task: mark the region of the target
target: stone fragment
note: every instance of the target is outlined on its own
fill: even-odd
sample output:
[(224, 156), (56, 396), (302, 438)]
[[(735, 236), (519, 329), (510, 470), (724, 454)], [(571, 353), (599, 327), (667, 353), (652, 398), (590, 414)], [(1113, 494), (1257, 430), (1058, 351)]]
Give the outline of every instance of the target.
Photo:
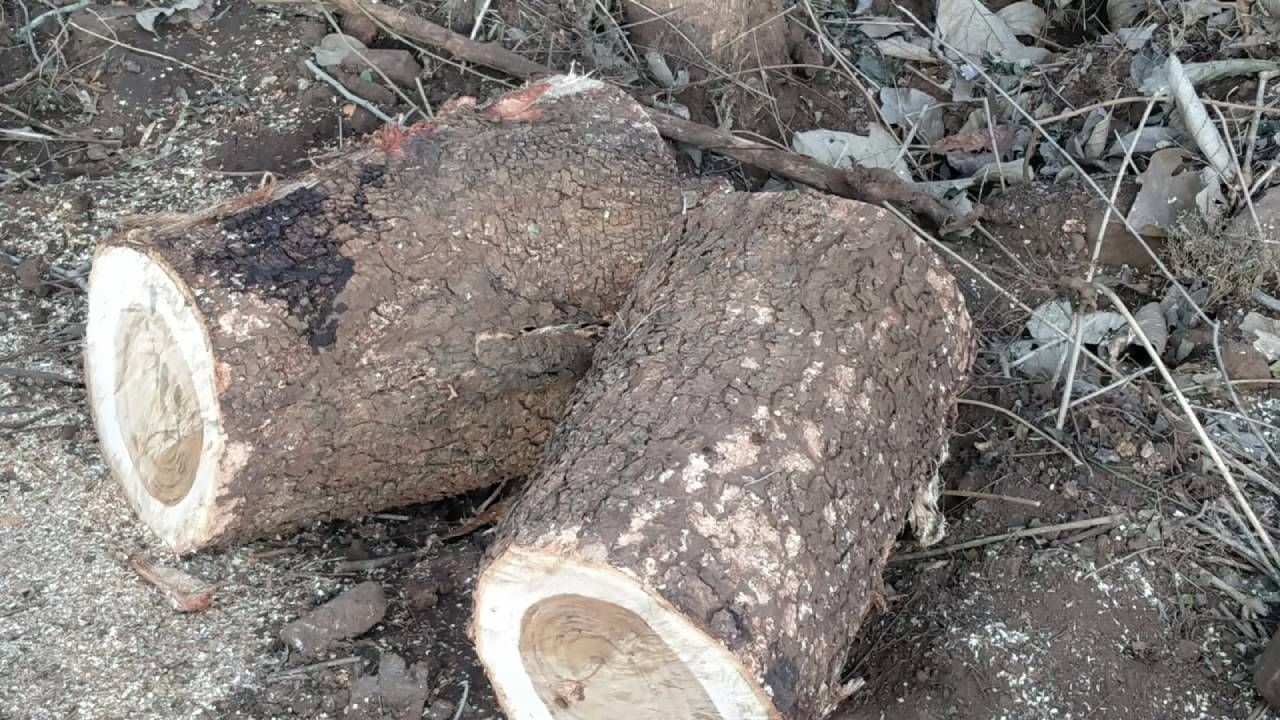
[(384, 617), (387, 607), (384, 592), (378, 583), (370, 581), (357, 585), (284, 627), (280, 633), (282, 640), (291, 648), (304, 657), (316, 657), (338, 641), (356, 637), (368, 631)]

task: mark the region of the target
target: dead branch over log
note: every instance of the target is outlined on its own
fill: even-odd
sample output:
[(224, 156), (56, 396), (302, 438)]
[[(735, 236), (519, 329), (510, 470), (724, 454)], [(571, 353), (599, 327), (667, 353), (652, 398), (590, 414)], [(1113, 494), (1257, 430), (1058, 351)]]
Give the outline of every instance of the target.
[(818, 718), (836, 698), (848, 643), (880, 588), (881, 570), (907, 515), (919, 507), (948, 440), (947, 426), (972, 359), (971, 326), (955, 281), (923, 242), (882, 210), (846, 200), (796, 192), (722, 195), (684, 217), (676, 233), (659, 245), (597, 353), (525, 494), (502, 524), (477, 584), (473, 630), (477, 648), (510, 718)]
[(403, 131), (388, 127), (370, 146), (277, 192), (267, 189), (187, 219), (164, 217), (104, 241), (91, 274), (85, 364), (94, 418), (107, 460), (143, 521), (178, 551), (243, 540), (321, 518), (350, 516), (440, 497), (529, 473), (577, 378), (585, 371), (598, 335), (626, 296), (649, 250), (676, 214), (698, 202), (697, 191), (683, 192), (674, 159), (639, 105), (616, 88), (582, 77), (547, 79), (476, 110), (474, 101), (459, 102), (431, 121)]
[[(808, 157), (739, 138), (729, 133), (649, 108), (648, 114), (663, 136), (715, 152), (786, 178), (839, 196), (879, 205), (890, 202), (902, 205), (945, 232), (972, 224), (976, 217), (955, 217), (953, 212), (927, 194), (911, 186), (889, 171), (855, 165), (849, 169), (832, 168)], [(476, 63), (524, 80), (555, 74), (551, 68), (529, 60), (495, 43), (481, 43), (424, 19), (410, 12), (385, 5), (354, 0), (326, 0), (343, 13), (365, 15), (406, 37), (449, 52), (455, 59)], [(274, 0), (255, 0), (261, 4), (269, 4)]]

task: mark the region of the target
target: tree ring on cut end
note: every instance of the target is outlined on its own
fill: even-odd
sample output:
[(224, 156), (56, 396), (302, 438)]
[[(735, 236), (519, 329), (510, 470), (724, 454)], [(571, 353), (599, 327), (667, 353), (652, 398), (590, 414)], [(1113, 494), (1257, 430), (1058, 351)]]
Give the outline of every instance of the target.
[(477, 583), (474, 624), (476, 648), (511, 720), (571, 720), (622, 716), (639, 720), (672, 720), (679, 718), (754, 720), (778, 717), (760, 688), (748, 677), (732, 654), (662, 598), (638, 581), (611, 568), (525, 548), (508, 548), (488, 566)]
[(97, 253), (89, 283), (89, 314), (86, 328), (85, 371), (93, 416), (106, 460), (139, 517), (176, 550), (207, 531), (209, 506), (223, 446), (212, 355), (203, 318), (181, 280), (163, 260), (144, 249), (112, 245)]

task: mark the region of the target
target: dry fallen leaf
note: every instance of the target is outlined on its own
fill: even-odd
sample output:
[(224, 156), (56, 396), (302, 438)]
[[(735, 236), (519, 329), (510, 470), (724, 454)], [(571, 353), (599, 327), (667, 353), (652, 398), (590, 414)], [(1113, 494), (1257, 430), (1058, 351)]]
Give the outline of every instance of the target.
[[(1165, 314), (1160, 302), (1149, 302), (1132, 314), (1142, 332), (1150, 342), (1158, 355), (1163, 355), (1169, 336)], [(1141, 347), (1138, 333), (1120, 317), (1120, 324), (1125, 327), (1125, 331), (1116, 335), (1108, 344), (1108, 351), (1113, 361), (1118, 359), (1121, 353), (1130, 346)]]
[(938, 61), (926, 43), (922, 40), (910, 40), (900, 37), (891, 37), (875, 41), (875, 45), (878, 51), (885, 56), (908, 61), (927, 63), (937, 63)]
[(1107, 0), (1107, 12), (1111, 27), (1130, 27), (1140, 15), (1146, 11), (1146, 0)]
[(155, 23), (163, 17), (172, 22), (187, 22), (197, 28), (212, 17), (213, 3), (205, 3), (201, 0), (177, 0), (170, 7), (152, 7), (141, 10), (134, 15), (136, 22), (144, 29), (156, 35)]
[(850, 133), (820, 129), (796, 133), (792, 140), (792, 147), (795, 152), (808, 156), (830, 166), (847, 168), (856, 163), (866, 167), (890, 169), (908, 182), (912, 179), (904, 159), (901, 146), (893, 135), (878, 125), (869, 126), (869, 134), (865, 136)]
[(1172, 228), (1182, 214), (1197, 211), (1196, 196), (1206, 187), (1199, 174), (1190, 170), (1174, 175), (1183, 163), (1184, 153), (1175, 147), (1155, 152), (1151, 157), (1147, 168), (1138, 178), (1141, 188), (1127, 217), (1130, 224), (1139, 232), (1146, 235), (1163, 236)]
[(1068, 147), (1077, 158), (1093, 160), (1101, 157), (1106, 148), (1112, 124), (1112, 113), (1102, 110), (1095, 110), (1087, 118), (1081, 132), (1071, 139)]
[(936, 152), (970, 151), (990, 150), (993, 134), (999, 146), (1002, 153), (1012, 145), (1014, 138), (1014, 129), (1010, 126), (1002, 125), (996, 127), (994, 131), (978, 130), (958, 133), (944, 138), (933, 144), (932, 150)]
[(880, 91), (881, 114), (885, 121), (908, 131), (912, 128), (916, 127), (916, 138), (928, 144), (938, 139), (945, 133), (944, 121), (941, 105), (933, 96), (913, 88), (895, 88), (883, 87)]
[(1002, 7), (996, 14), (1009, 28), (1016, 35), (1023, 35), (1034, 36), (1038, 35), (1045, 25), (1047, 18), (1045, 11), (1032, 2), (1024, 0)]
[(869, 38), (876, 39), (882, 39), (896, 34), (910, 27), (901, 20), (885, 17), (869, 17), (859, 21), (856, 25), (857, 30)]
[(340, 33), (330, 33), (321, 39), (320, 43), (313, 48), (315, 62), (322, 67), (329, 67), (341, 64), (348, 56), (354, 52), (367, 50), (364, 44), (354, 37)]
[(1210, 118), (1204, 104), (1199, 98), (1181, 63), (1175, 54), (1170, 54), (1165, 66), (1165, 72), (1178, 109), (1188, 130), (1212, 167), (1220, 174), (1224, 181), (1230, 182), (1235, 173), (1231, 153), (1225, 144), (1219, 131)]
[(980, 61), (988, 57), (1011, 61), (1023, 60), (1033, 63), (1042, 62), (1051, 56), (1046, 49), (1025, 46), (1017, 38), (1015, 33), (1003, 19), (977, 0), (938, 0), (936, 29), (943, 40), (972, 61)]
[(1177, 144), (1174, 134), (1169, 128), (1161, 126), (1149, 126), (1126, 133), (1115, 140), (1107, 152), (1107, 157), (1123, 156), (1131, 145), (1133, 154), (1143, 154), (1151, 152)]
[(1241, 329), (1246, 335), (1253, 338), (1253, 347), (1259, 351), (1270, 363), (1280, 358), (1280, 321), (1266, 317), (1256, 312), (1251, 312), (1246, 315), (1241, 324)]
[[(1071, 304), (1064, 300), (1053, 300), (1039, 306), (1028, 320), (1026, 329), (1031, 338), (1015, 341), (1007, 346), (1004, 355), (1009, 366), (1030, 377), (1048, 380), (1064, 371), (1073, 345), (1063, 336), (1074, 337), (1073, 312)], [(1094, 311), (1081, 316), (1079, 328), (1082, 345), (1097, 346), (1111, 341), (1127, 323), (1119, 313), (1107, 311)]]

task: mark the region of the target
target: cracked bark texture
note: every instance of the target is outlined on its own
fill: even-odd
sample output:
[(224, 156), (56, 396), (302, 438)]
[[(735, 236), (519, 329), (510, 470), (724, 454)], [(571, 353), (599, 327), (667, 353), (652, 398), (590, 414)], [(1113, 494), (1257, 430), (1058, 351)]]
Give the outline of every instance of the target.
[(492, 568), (509, 552), (527, 552), (614, 568), (658, 597), (727, 649), (783, 718), (818, 718), (835, 698), (849, 643), (881, 585), (881, 571), (914, 497), (932, 479), (948, 438), (948, 427), (972, 361), (971, 325), (956, 283), (927, 245), (880, 208), (828, 196), (788, 193), (721, 195), (682, 218), (654, 254), (596, 354), (524, 495), (500, 528), (487, 568)]
[(205, 324), (214, 363), (225, 444), (214, 516), (176, 550), (242, 541), (317, 519), (345, 517), (446, 496), (529, 473), (577, 378), (586, 371), (597, 336), (624, 299), (647, 254), (673, 217), (700, 195), (679, 177), (670, 152), (636, 103), (620, 91), (584, 78), (554, 78), (508, 94), (481, 108), (464, 99), (427, 124), (381, 134), (372, 145), (268, 198), (247, 198), (203, 221), (142, 228), (106, 241), (140, 248), (184, 283)]

